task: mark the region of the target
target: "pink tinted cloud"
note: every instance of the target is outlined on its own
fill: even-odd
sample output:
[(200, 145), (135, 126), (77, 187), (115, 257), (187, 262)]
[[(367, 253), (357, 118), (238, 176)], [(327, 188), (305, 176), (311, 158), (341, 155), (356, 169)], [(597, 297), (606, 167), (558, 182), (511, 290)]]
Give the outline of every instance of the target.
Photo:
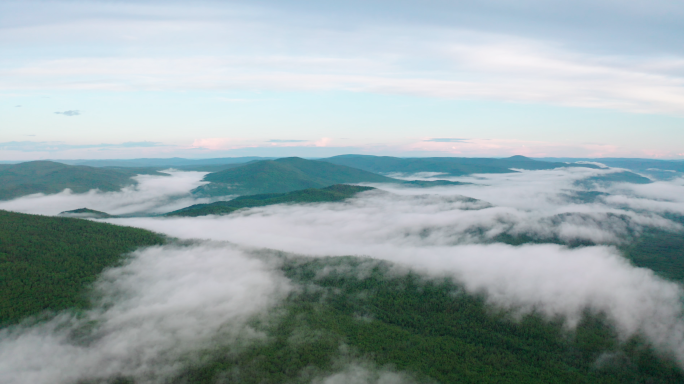
[(237, 145), (242, 140), (233, 138), (205, 138), (203, 139), (195, 139), (191, 147), (192, 148), (204, 149), (211, 150), (222, 150), (233, 149), (243, 147), (243, 145)]

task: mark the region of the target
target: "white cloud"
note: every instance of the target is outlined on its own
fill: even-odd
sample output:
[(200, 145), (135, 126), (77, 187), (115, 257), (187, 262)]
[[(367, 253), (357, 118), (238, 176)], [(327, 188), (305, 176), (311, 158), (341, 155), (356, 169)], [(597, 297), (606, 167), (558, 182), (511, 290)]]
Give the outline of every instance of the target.
[[(352, 28), (323, 27), (312, 15), (240, 6), (226, 7), (206, 4), (191, 11), (182, 7), (157, 8), (127, 5), (121, 17), (94, 22), (99, 16), (62, 22), (56, 31), (50, 24), (10, 29), (19, 39), (56, 33), (78, 40), (96, 38), (115, 47), (133, 45), (146, 54), (89, 57), (72, 50), (51, 57), (43, 55), (7, 60), (1, 71), (0, 90), (33, 90), (66, 89), (124, 91), (246, 90), (311, 91), (324, 90), (413, 95), (421, 97), (544, 103), (571, 106), (615, 109), (632, 112), (684, 115), (684, 79), (680, 70), (684, 59), (679, 56), (631, 56), (583, 52), (546, 40), (545, 35), (533, 38), (464, 26), (428, 27), (424, 24), (399, 25), (389, 22), (372, 25), (357, 24)], [(129, 30), (139, 37), (135, 41), (118, 39), (121, 30)], [(83, 30), (92, 32), (83, 38)]]
[(227, 244), (203, 244), (183, 247), (168, 246), (148, 248), (135, 252), (129, 264), (106, 271), (98, 282), (96, 292), (103, 297), (103, 302), (79, 317), (63, 314), (50, 322), (29, 327), (6, 328), (0, 332), (0, 369), (3, 373), (3, 382), (9, 384), (33, 383), (38, 384), (69, 383), (120, 376), (134, 378), (136, 382), (162, 383), (189, 362), (197, 361), (199, 350), (221, 346), (234, 347), (265, 337), (247, 325), (248, 320), (263, 313), (278, 303), (290, 290), (289, 282), (266, 262), (249, 256)]
[(207, 182), (200, 181), (208, 172), (182, 172), (166, 170), (171, 176), (138, 175), (134, 177), (138, 182), (136, 186), (126, 187), (118, 192), (102, 192), (94, 190), (81, 194), (74, 193), (69, 190), (65, 190), (59, 193), (50, 195), (37, 194), (20, 197), (9, 201), (0, 201), (0, 209), (29, 213), (55, 215), (61, 212), (85, 207), (115, 215), (124, 214), (148, 214), (165, 213), (194, 204), (205, 203), (213, 201), (209, 199), (196, 199), (190, 194), (191, 190)]

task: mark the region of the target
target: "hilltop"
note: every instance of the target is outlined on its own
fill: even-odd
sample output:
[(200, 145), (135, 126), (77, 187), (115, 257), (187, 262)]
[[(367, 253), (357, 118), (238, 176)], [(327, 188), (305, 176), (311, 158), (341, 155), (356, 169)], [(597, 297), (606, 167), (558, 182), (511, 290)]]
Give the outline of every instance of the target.
[(296, 157), (260, 161), (248, 163), (242, 166), (208, 174), (203, 179), (211, 183), (194, 189), (193, 193), (202, 196), (243, 195), (274, 193), (284, 193), (292, 191), (313, 188), (322, 188), (337, 184), (352, 183), (400, 183), (401, 181), (355, 168), (322, 161), (308, 160)]
[(360, 192), (371, 190), (375, 188), (349, 185), (340, 184), (320, 189), (314, 189), (314, 188), (278, 194), (263, 194), (243, 196), (238, 197), (229, 201), (223, 201), (207, 204), (197, 204), (192, 206), (168, 213), (164, 216), (188, 216), (193, 217), (198, 216), (227, 214), (243, 208), (247, 208), (287, 203), (301, 203), (334, 202), (341, 201), (351, 197)]
[(477, 173), (507, 173), (514, 172), (513, 169), (536, 170), (552, 169), (562, 167), (579, 167), (600, 168), (592, 164), (570, 164), (558, 162), (539, 161), (522, 156), (514, 156), (502, 159), (488, 158), (468, 158), (446, 157), (418, 158), (403, 158), (383, 156), (359, 155), (341, 155), (320, 160), (330, 163), (352, 167), (371, 172), (382, 173), (403, 173), (436, 172), (456, 176)]
[(131, 177), (140, 174), (150, 174), (162, 176), (168, 175), (151, 170), (135, 168), (136, 169), (107, 169), (84, 166), (73, 166), (51, 161), (32, 161), (18, 164), (6, 165), (0, 168), (0, 200), (6, 200), (30, 194), (41, 193), (49, 194), (58, 193), (68, 188), (74, 192), (81, 193), (94, 189), (102, 191), (117, 191), (126, 186), (133, 185), (137, 182)]
[(60, 212), (58, 216), (64, 217), (83, 218), (107, 218), (114, 217), (107, 213), (87, 208), (81, 208), (73, 210)]

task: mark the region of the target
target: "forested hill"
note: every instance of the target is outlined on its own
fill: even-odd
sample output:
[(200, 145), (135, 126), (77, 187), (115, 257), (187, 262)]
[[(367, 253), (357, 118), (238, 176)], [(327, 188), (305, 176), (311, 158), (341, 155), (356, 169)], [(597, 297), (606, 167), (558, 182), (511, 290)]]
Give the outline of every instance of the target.
[(237, 350), (231, 347), (205, 351), (202, 362), (186, 369), (171, 382), (193, 384), (217, 383), (229, 377), (231, 382), (257, 384), (358, 382), (341, 380), (311, 381), (312, 374), (334, 370), (336, 361), (370, 361), (378, 366), (408, 373), (413, 380), (380, 380), (371, 382), (402, 383), (536, 383), (600, 383), (613, 384), (636, 383), (683, 383), (684, 377), (672, 359), (660, 356), (637, 336), (623, 341), (603, 316), (587, 311), (575, 330), (570, 330), (559, 321), (550, 321), (538, 314), (519, 316), (491, 307), (484, 296), (466, 294), (463, 288), (448, 279), (429, 280), (415, 273), (402, 273), (393, 264), (354, 257), (306, 258), (283, 259), (282, 272), (296, 284), (306, 288), (288, 297), (282, 305), (279, 321), (268, 322), (260, 329), (266, 336), (261, 343)]
[(192, 191), (199, 196), (243, 195), (274, 193), (282, 193), (311, 188), (321, 188), (337, 184), (369, 182), (377, 183), (398, 182), (400, 181), (362, 170), (326, 162), (293, 157), (274, 160), (252, 162), (242, 166), (213, 173), (207, 174), (203, 180), (211, 182)]
[(119, 263), (123, 255), (141, 246), (160, 244), (164, 242), (163, 236), (141, 229), (124, 227), (78, 219), (50, 217), (9, 212), (0, 210), (0, 326), (16, 322), (28, 316), (38, 315), (47, 310), (57, 311), (69, 308), (82, 308), (87, 306), (86, 289), (105, 268)]
[(477, 173), (508, 173), (515, 169), (535, 170), (552, 169), (562, 167), (581, 167), (598, 168), (598, 166), (590, 164), (569, 164), (558, 162), (539, 161), (522, 156), (514, 156), (502, 159), (488, 158), (469, 158), (447, 157), (419, 158), (402, 158), (382, 156), (360, 155), (341, 155), (320, 160), (330, 163), (352, 167), (372, 172), (383, 173), (390, 173), (394, 172), (403, 173), (432, 172), (444, 173), (455, 176)]
[(131, 177), (143, 173), (147, 174), (166, 175), (152, 170), (137, 169), (108, 169), (83, 166), (75, 166), (49, 161), (32, 161), (23, 163), (4, 166), (0, 168), (0, 200), (5, 200), (36, 193), (58, 193), (68, 188), (77, 193), (82, 193), (92, 189), (98, 189), (102, 191), (116, 191), (125, 186), (135, 184), (135, 180)]
[(314, 188), (278, 194), (262, 194), (242, 196), (236, 198), (229, 201), (223, 201), (207, 204), (197, 204), (192, 206), (168, 213), (164, 216), (191, 216), (218, 215), (231, 213), (239, 209), (287, 203), (301, 203), (334, 202), (341, 201), (351, 197), (360, 192), (371, 190), (375, 188), (367, 187), (340, 184), (320, 189), (314, 189)]

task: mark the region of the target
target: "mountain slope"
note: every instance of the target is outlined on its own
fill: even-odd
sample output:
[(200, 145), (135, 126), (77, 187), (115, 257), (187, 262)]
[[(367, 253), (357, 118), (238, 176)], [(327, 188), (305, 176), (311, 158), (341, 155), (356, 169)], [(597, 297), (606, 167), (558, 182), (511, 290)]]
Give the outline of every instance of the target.
[(82, 193), (92, 189), (98, 189), (102, 191), (116, 191), (127, 185), (132, 185), (136, 182), (130, 177), (140, 174), (168, 175), (151, 170), (134, 169), (130, 170), (122, 169), (106, 169), (83, 166), (73, 166), (50, 161), (33, 161), (8, 166), (0, 168), (0, 200), (5, 200), (36, 193), (58, 193), (68, 188), (77, 193)]
[[(267, 335), (262, 342), (235, 352), (231, 349), (207, 350), (201, 364), (193, 365), (172, 382), (194, 384), (216, 383), (226, 378), (238, 383), (537, 383), (681, 383), (684, 377), (671, 359), (661, 358), (639, 339), (621, 340), (601, 315), (586, 313), (576, 330), (571, 331), (557, 321), (550, 321), (539, 315), (518, 316), (490, 307), (483, 296), (465, 294), (463, 288), (446, 279), (428, 280), (417, 274), (399, 272), (393, 264), (354, 257), (284, 259), (282, 270), (287, 277), (304, 288), (299, 293), (289, 296), (283, 306), (281, 320), (268, 323), (261, 331)], [(388, 376), (383, 380), (355, 380), (364, 367), (370, 370), (407, 372), (410, 379)], [(359, 374), (346, 376), (340, 374), (340, 363), (356, 362)], [(315, 379), (327, 376), (329, 380)]]
[(444, 173), (455, 176), (477, 173), (505, 173), (514, 172), (510, 169), (538, 170), (572, 166), (579, 166), (593, 168), (599, 167), (589, 164), (574, 164), (558, 163), (534, 160), (523, 156), (513, 156), (505, 159), (440, 157), (426, 158), (402, 158), (381, 156), (359, 155), (342, 155), (320, 160), (335, 164), (348, 166), (372, 172), (383, 173), (397, 172), (402, 173), (435, 172)]
[(620, 171), (591, 177), (579, 180), (573, 184), (587, 188), (600, 187), (605, 187), (611, 184), (616, 183), (648, 184), (652, 182), (650, 179), (629, 171)]
[(0, 211), (0, 326), (16, 322), (28, 316), (38, 315), (45, 310), (56, 311), (75, 307), (82, 308), (89, 304), (84, 294), (88, 287), (105, 268), (116, 264), (122, 259), (122, 255), (140, 246), (160, 244), (165, 241), (162, 236), (145, 230), (70, 218), (60, 218)]
[(377, 183), (396, 182), (400, 181), (358, 169), (315, 160), (309, 160), (294, 157), (274, 160), (259, 161), (250, 163), (242, 166), (209, 174), (203, 179), (211, 183), (194, 189), (193, 193), (203, 196), (215, 196), (236, 194), (243, 195), (273, 193), (283, 193), (298, 190), (313, 188), (322, 188), (336, 184), (370, 182)]
[(320, 189), (307, 189), (279, 194), (265, 194), (241, 196), (229, 201), (223, 201), (207, 204), (198, 204), (168, 213), (164, 216), (179, 216), (194, 217), (198, 216), (227, 214), (239, 209), (287, 203), (304, 203), (327, 202), (335, 202), (344, 200), (353, 196), (357, 193), (364, 191), (372, 190), (375, 188), (349, 185), (340, 184)]

